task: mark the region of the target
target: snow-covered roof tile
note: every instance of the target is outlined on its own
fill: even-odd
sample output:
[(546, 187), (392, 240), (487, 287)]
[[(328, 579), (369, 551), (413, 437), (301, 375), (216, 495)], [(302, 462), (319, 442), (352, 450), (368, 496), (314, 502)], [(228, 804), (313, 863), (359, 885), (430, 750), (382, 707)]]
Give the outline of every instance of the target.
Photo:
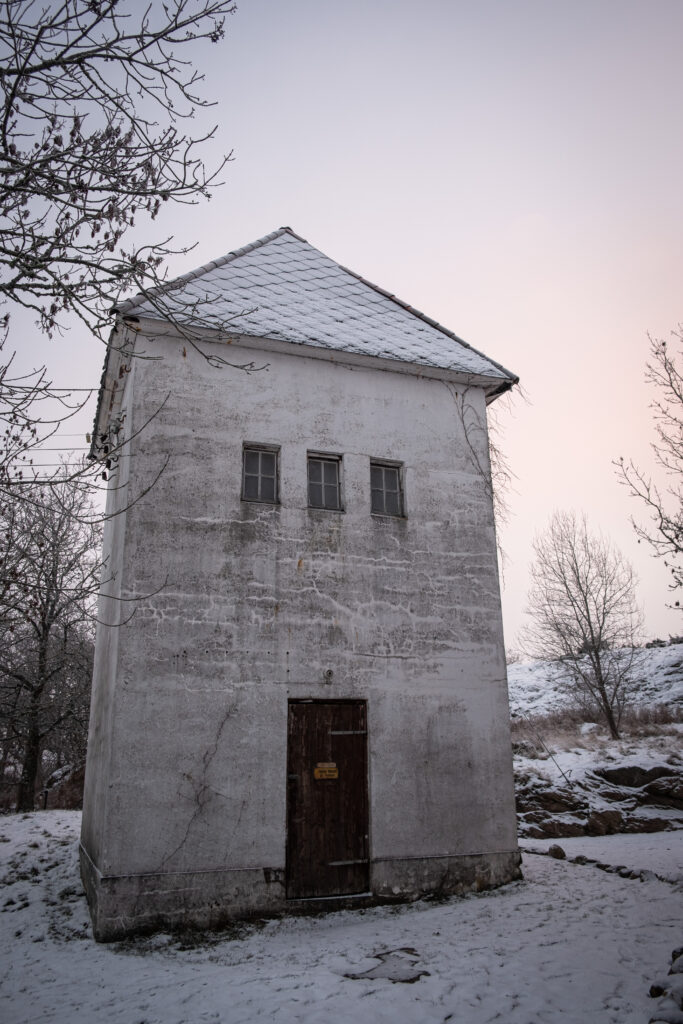
[[(173, 281), (163, 289), (163, 307), (180, 321), (193, 303), (210, 303), (212, 321), (230, 321), (231, 329), (244, 336), (261, 337), (450, 370), (493, 379), (503, 391), (518, 379), (503, 367), (466, 344), (454, 334), (399, 299), (331, 260), (288, 228), (283, 228)], [(160, 319), (159, 304), (140, 294), (118, 305), (119, 314)]]

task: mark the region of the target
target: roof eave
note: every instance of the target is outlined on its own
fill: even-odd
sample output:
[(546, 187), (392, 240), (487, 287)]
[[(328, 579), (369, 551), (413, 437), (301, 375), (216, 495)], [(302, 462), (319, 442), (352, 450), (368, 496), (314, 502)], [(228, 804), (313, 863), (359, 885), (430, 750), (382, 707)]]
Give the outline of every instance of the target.
[(486, 404), (488, 405), (504, 394), (510, 391), (519, 384), (519, 377), (510, 374), (510, 379), (502, 382), (501, 383), (486, 390)]
[[(331, 362), (342, 365), (364, 366), (433, 379), (441, 379), (483, 388), (488, 404), (517, 384), (520, 379), (492, 360), (487, 361), (500, 372), (489, 374), (475, 373), (467, 370), (368, 354), (354, 351), (260, 335), (230, 334), (210, 328), (192, 328), (193, 339), (199, 344), (215, 344), (232, 348), (255, 349), (267, 352), (277, 352)], [(134, 324), (135, 333), (149, 338), (174, 336), (180, 341), (187, 340), (180, 327), (160, 318), (145, 316), (120, 316), (120, 324)]]

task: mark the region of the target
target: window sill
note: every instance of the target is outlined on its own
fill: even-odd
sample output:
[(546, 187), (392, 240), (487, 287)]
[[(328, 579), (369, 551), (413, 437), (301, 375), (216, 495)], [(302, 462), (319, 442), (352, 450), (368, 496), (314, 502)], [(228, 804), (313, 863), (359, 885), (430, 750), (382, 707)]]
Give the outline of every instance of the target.
[(310, 506), (310, 505), (305, 508), (309, 512), (324, 514), (332, 514), (336, 515), (345, 514), (345, 509), (341, 509), (323, 508), (316, 506)]

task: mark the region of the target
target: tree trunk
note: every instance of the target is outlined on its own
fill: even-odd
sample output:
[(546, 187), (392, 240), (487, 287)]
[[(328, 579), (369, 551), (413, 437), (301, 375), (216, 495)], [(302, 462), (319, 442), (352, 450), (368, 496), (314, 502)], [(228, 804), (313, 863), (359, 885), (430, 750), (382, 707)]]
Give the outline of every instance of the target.
[(49, 636), (49, 627), (42, 631), (39, 641), (37, 664), (37, 680), (32, 689), (27, 725), (28, 726), (22, 766), (22, 771), (17, 793), (17, 812), (35, 810), (35, 786), (40, 764), (40, 743), (41, 739), (40, 724), (41, 699), (46, 682), (47, 660), (47, 644)]
[(621, 738), (617, 727), (612, 708), (606, 703), (603, 706), (603, 711), (610, 733), (611, 738), (617, 740)]
[(608, 697), (604, 679), (602, 666), (598, 652), (596, 668), (596, 679), (600, 705), (612, 739), (616, 740), (620, 739), (617, 723), (615, 719), (613, 708)]
[(34, 810), (35, 792), (35, 787), (40, 761), (40, 735), (36, 724), (31, 728), (27, 737), (22, 767), (22, 771), (17, 793), (17, 812)]

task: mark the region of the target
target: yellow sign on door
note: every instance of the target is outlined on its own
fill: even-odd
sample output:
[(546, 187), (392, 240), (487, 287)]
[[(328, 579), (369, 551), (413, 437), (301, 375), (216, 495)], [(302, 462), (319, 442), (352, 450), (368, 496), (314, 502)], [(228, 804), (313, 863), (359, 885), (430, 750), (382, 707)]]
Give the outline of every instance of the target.
[(325, 779), (337, 779), (339, 774), (336, 763), (332, 762), (328, 762), (324, 763), (317, 763), (314, 768), (314, 777), (316, 780)]

